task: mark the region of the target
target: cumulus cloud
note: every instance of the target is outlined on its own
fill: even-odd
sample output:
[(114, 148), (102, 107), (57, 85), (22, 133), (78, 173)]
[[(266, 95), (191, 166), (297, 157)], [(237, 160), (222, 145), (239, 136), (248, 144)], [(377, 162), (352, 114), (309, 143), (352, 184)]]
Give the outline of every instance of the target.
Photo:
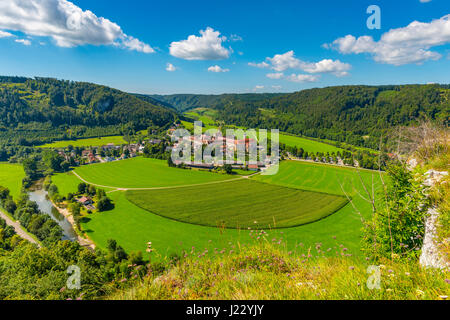
[(170, 55), (187, 60), (220, 60), (227, 59), (230, 54), (230, 50), (223, 47), (222, 43), (226, 41), (226, 37), (220, 35), (220, 31), (213, 31), (215, 30), (207, 26), (206, 30), (200, 30), (201, 36), (190, 35), (187, 39), (176, 42), (172, 42), (170, 45)]
[(12, 37), (14, 35), (8, 32), (2, 31), (0, 29), (0, 38)]
[(279, 79), (283, 78), (284, 74), (282, 73), (268, 73), (270, 74), (266, 74), (266, 78), (267, 77), (271, 79)]
[[(338, 60), (325, 59), (318, 62), (305, 62), (295, 57), (294, 52), (292, 50), (282, 54), (277, 54), (272, 57), (267, 57), (266, 60), (268, 63), (264, 61), (260, 63), (249, 63), (250, 66), (262, 68), (269, 68), (279, 72), (291, 69), (299, 69), (311, 74), (322, 73), (329, 73), (338, 76), (346, 76), (351, 68), (351, 64), (344, 63)], [(280, 73), (266, 75), (270, 78), (271, 76), (281, 78)]]
[(294, 57), (294, 51), (291, 50), (283, 54), (276, 54), (274, 57), (270, 58), (271, 57), (266, 58), (270, 63), (271, 64), (271, 68), (275, 70), (276, 71), (283, 71), (289, 69), (299, 69), (301, 65), (302, 62), (298, 59)]
[(291, 75), (286, 77), (286, 80), (288, 80), (292, 82), (296, 82), (300, 83), (305, 82), (315, 82), (319, 80), (319, 76), (310, 75), (306, 74), (291, 74)]
[(381, 63), (396, 65), (401, 65), (413, 63), (420, 64), (428, 60), (439, 60), (442, 56), (440, 53), (429, 50), (433, 47), (444, 45), (450, 43), (450, 14), (427, 23), (415, 21), (405, 27), (390, 30), (382, 35), (379, 41), (375, 41), (371, 36), (362, 36), (357, 38), (351, 34), (337, 39), (327, 47), (332, 48), (344, 54), (356, 54), (367, 53), (372, 55), (374, 60)]
[(26, 39), (16, 39), (15, 42), (20, 43), (26, 46), (30, 46), (31, 45), (31, 41)]
[(208, 69), (209, 72), (213, 72), (218, 73), (223, 72), (227, 72), (231, 71), (228, 69), (224, 69), (217, 65), (213, 65), (215, 66), (210, 66)]
[(418, 0), (422, 3), (426, 3), (431, 2), (431, 0)]
[(330, 73), (335, 75), (339, 77), (348, 75), (348, 71), (352, 68), (350, 64), (344, 63), (338, 60), (325, 59), (315, 63), (303, 63), (301, 69), (309, 73)]
[(32, 36), (51, 37), (59, 47), (72, 47), (89, 44), (94, 45), (112, 45), (131, 50), (147, 53), (151, 53), (155, 51), (147, 44), (131, 36), (126, 35), (122, 30), (120, 26), (103, 17), (98, 17), (92, 12), (88, 10), (84, 11), (73, 3), (66, 0), (35, 0), (31, 1), (17, 0), (10, 0), (6, 1), (0, 1), (0, 29), (19, 31)]
[(177, 68), (172, 64), (171, 63), (167, 63), (166, 65), (166, 69), (167, 71), (172, 72), (176, 71)]

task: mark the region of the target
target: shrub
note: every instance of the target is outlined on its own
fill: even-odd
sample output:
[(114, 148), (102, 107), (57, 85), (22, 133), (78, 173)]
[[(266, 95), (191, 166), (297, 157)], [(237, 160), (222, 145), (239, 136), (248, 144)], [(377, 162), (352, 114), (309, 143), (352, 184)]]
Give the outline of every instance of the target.
[(388, 167), (387, 172), (391, 182), (386, 186), (384, 204), (381, 204), (374, 214), (372, 219), (365, 223), (363, 239), (363, 249), (376, 259), (383, 257), (390, 258), (396, 257), (414, 259), (418, 258), (423, 241), (423, 237), (425, 232), (425, 215), (429, 206), (429, 201), (425, 193), (425, 188), (422, 184), (423, 180), (423, 174), (413, 172), (408, 170), (404, 164), (395, 164)]

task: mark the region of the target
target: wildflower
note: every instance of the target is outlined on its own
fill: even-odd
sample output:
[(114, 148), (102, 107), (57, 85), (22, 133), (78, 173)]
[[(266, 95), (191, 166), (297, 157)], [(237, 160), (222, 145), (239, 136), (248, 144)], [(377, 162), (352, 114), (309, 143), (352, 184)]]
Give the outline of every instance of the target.
[(416, 294), (420, 296), (424, 295), (424, 291), (423, 291), (419, 289), (417, 289), (416, 292)]
[(448, 296), (446, 295), (440, 295), (439, 297), (444, 300), (448, 299)]
[(409, 272), (405, 272), (406, 277), (407, 276), (410, 276), (410, 273)]
[(450, 284), (450, 279), (445, 279), (445, 282), (448, 284)]
[(394, 272), (391, 268), (390, 270), (389, 268), (388, 273), (393, 273)]
[(349, 268), (350, 270), (354, 270), (356, 268), (354, 266), (350, 266)]
[(394, 290), (389, 288), (385, 290), (387, 291), (385, 292), (392, 292)]

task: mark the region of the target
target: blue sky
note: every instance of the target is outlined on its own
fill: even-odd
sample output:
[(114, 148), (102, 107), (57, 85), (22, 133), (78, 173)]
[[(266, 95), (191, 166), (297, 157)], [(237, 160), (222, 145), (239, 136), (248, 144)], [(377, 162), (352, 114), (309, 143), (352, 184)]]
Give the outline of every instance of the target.
[[(260, 1), (210, 1), (71, 0), (35, 0), (32, 6), (22, 7), (23, 2), (15, 0), (0, 3), (0, 75), (45, 76), (98, 83), (130, 92), (155, 93), (291, 92), (308, 88), (334, 85), (361, 84), (449, 83), (450, 65), (450, 18), (450, 4), (448, 0), (414, 0), (382, 1), (376, 0)], [(378, 5), (381, 10), (381, 30), (369, 30), (365, 22), (369, 16), (366, 12), (368, 5)], [(418, 25), (409, 25), (418, 20)]]

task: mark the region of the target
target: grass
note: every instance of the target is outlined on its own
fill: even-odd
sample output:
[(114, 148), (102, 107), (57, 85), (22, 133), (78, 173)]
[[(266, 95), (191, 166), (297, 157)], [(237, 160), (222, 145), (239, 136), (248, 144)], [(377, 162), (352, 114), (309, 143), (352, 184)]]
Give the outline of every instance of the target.
[[(93, 241), (101, 248), (106, 248), (106, 240), (115, 239), (128, 252), (140, 250), (147, 256), (145, 252), (147, 242), (151, 240), (159, 258), (168, 254), (192, 248), (206, 248), (211, 252), (216, 248), (222, 249), (230, 243), (246, 244), (251, 240), (251, 230), (225, 229), (195, 225), (176, 221), (159, 216), (138, 207), (129, 201), (123, 192), (114, 192), (107, 195), (115, 202), (115, 208), (110, 211), (92, 214), (82, 223), (82, 227)], [(255, 176), (253, 179), (293, 188), (300, 188), (339, 195), (343, 194), (339, 184), (340, 180), (345, 190), (351, 195), (355, 206), (366, 216), (370, 215), (371, 205), (362, 198), (358, 193), (365, 194), (356, 169), (338, 167), (294, 161), (282, 161), (278, 174), (274, 176)], [(351, 205), (347, 204), (335, 213), (325, 218), (310, 224), (284, 229), (266, 230), (268, 239), (277, 241), (282, 237), (289, 249), (294, 249), (300, 246), (305, 248), (314, 247), (319, 243), (324, 247), (336, 246), (336, 240), (354, 256), (363, 258), (360, 248), (360, 237), (362, 225), (360, 218)], [(372, 177), (379, 188), (379, 180), (377, 172), (362, 170), (361, 175), (364, 182), (371, 183)], [(117, 181), (124, 178), (116, 172)], [(180, 174), (180, 185), (184, 180)], [(179, 170), (184, 173), (190, 171)], [(127, 175), (126, 171), (121, 173)]]
[(220, 184), (172, 189), (137, 191), (130, 191), (126, 193), (128, 199), (139, 207), (162, 216), (178, 221), (207, 226), (221, 226), (229, 228), (279, 228), (297, 226), (318, 220), (331, 214), (344, 206), (347, 202), (346, 197), (283, 187), (244, 179)]
[(37, 147), (42, 148), (65, 148), (71, 145), (74, 147), (80, 147), (84, 146), (85, 147), (90, 146), (95, 147), (109, 144), (110, 143), (117, 145), (127, 144), (127, 143), (122, 136), (105, 136), (107, 137), (91, 138), (72, 140), (56, 141), (52, 143), (39, 146)]
[[(74, 175), (72, 171), (68, 171), (70, 172), (60, 173), (54, 174), (51, 178), (53, 184), (55, 184), (58, 188), (59, 194), (63, 196), (67, 196), (68, 193), (76, 193), (78, 188), (78, 185), (82, 182), (78, 177)], [(101, 188), (106, 191), (110, 191), (115, 189), (109, 188)]]
[(167, 161), (138, 157), (136, 158), (106, 163), (93, 164), (76, 168), (75, 172), (90, 183), (117, 188), (138, 188), (161, 187), (176, 186), (196, 184), (230, 179), (235, 177), (223, 174), (212, 173), (205, 171), (184, 169), (172, 168), (168, 167)]
[(17, 198), (20, 194), (22, 186), (22, 180), (25, 176), (25, 173), (21, 164), (13, 164), (2, 162), (0, 162), (0, 186), (6, 187), (10, 189), (10, 194), (14, 197), (12, 198)]
[(309, 139), (299, 137), (281, 133), (279, 135), (279, 142), (291, 147), (295, 146), (304, 150), (308, 152), (322, 152), (324, 153), (329, 152), (329, 153), (336, 152), (336, 154), (339, 150), (341, 152), (344, 150), (339, 148), (332, 145)]
[(214, 256), (204, 255), (201, 251), (187, 252), (182, 260), (174, 263), (166, 262), (164, 272), (150, 270), (146, 276), (123, 283), (122, 287), (111, 294), (107, 299), (144, 300), (277, 300), (410, 300), (444, 300), (449, 292), (444, 271), (421, 268), (418, 263), (408, 263), (393, 261), (383, 261), (380, 267), (379, 289), (374, 288), (370, 289), (367, 284), (369, 280), (368, 268), (370, 263), (345, 256), (337, 243), (330, 248), (333, 253), (333, 257), (323, 257), (322, 252), (328, 250), (326, 247), (319, 247), (312, 250), (300, 250), (295, 254), (287, 250), (283, 243), (273, 245), (262, 242), (247, 246), (234, 248), (229, 246), (223, 251), (214, 252)]
[(215, 247), (222, 247), (231, 241), (242, 241), (244, 242), (249, 240), (248, 234), (245, 232), (240, 233), (235, 230), (224, 230), (221, 233), (217, 228), (207, 227), (174, 221), (151, 213), (136, 206), (127, 200), (124, 192), (118, 191), (107, 194), (113, 200), (115, 207), (113, 210), (91, 214), (86, 218), (81, 221), (82, 230), (101, 248), (107, 249), (107, 239), (115, 239), (127, 252), (140, 251), (148, 258), (148, 254), (144, 251), (147, 247), (147, 242), (151, 241), (159, 256), (163, 257), (172, 253), (179, 252), (184, 249), (189, 249), (193, 247), (201, 248), (208, 247), (212, 250)]

